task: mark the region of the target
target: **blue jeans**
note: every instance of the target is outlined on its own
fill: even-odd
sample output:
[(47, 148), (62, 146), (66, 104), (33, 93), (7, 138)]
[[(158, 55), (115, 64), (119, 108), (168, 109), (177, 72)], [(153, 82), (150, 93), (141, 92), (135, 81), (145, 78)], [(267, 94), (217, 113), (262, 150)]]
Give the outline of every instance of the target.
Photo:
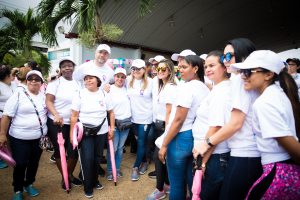
[(256, 180), (261, 176), (263, 172), (261, 162), (261, 157), (236, 157), (230, 156), (228, 166), (226, 170), (224, 180), (221, 191), (220, 196), (220, 200), (235, 199), (245, 199), (249, 190)]
[(215, 200), (219, 199), (219, 197), (221, 189), (225, 174), (225, 171), (227, 167), (230, 154), (229, 151), (228, 153), (218, 154), (212, 154), (207, 163), (206, 164), (205, 177), (202, 181), (201, 194), (201, 200)]
[[(113, 143), (114, 144), (115, 158), (116, 167), (117, 171), (120, 171), (120, 167), (122, 159), (123, 153), (123, 148), (126, 140), (128, 136), (129, 130), (130, 129), (123, 130), (125, 131), (120, 131), (117, 129), (115, 129)], [(108, 143), (107, 154), (107, 171), (110, 172), (112, 171), (111, 167), (110, 152), (109, 144)]]
[(167, 153), (167, 167), (169, 175), (170, 185), (171, 187), (169, 200), (182, 200), (186, 199), (186, 190), (187, 184), (192, 197), (191, 186), (192, 188), (192, 167), (193, 157), (192, 153), (193, 145), (193, 141), (192, 130), (188, 130), (186, 131), (180, 132), (175, 136), (168, 146)]
[(134, 128), (136, 129), (137, 137), (137, 155), (136, 160), (133, 167), (140, 167), (141, 163), (142, 163), (146, 156), (147, 142), (148, 134), (150, 130), (151, 127), (150, 124), (134, 124)]

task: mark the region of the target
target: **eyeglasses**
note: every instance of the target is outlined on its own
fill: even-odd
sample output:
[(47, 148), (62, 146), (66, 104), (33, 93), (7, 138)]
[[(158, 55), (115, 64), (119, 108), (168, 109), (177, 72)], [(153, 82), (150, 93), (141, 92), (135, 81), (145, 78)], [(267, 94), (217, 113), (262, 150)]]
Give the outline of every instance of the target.
[(240, 69), (240, 73), (242, 74), (247, 78), (249, 78), (252, 74), (253, 73), (266, 72), (269, 70), (262, 69), (258, 70), (260, 69), (256, 70), (252, 69)]
[(165, 72), (167, 69), (167, 67), (157, 67), (156, 70), (158, 72)]
[(232, 58), (233, 57), (235, 56), (233, 53), (229, 52), (225, 54), (220, 56), (221, 63), (223, 63), (223, 62), (225, 58), (226, 62), (229, 62)]
[(38, 82), (42, 82), (42, 79), (38, 78), (31, 78), (31, 77), (27, 79), (27, 81), (31, 81), (30, 82), (34, 80), (34, 81)]
[(142, 69), (144, 68), (131, 67), (131, 71), (137, 71), (138, 72)]
[(116, 75), (116, 78), (126, 79), (126, 76), (118, 75)]

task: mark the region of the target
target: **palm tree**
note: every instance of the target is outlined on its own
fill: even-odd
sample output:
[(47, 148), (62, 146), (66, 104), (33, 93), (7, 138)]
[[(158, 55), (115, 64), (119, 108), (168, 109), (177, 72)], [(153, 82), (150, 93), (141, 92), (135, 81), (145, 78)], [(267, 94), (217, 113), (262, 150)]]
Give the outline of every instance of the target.
[[(46, 56), (34, 48), (31, 43), (32, 38), (40, 32), (41, 17), (33, 15), (33, 9), (29, 8), (25, 14), (20, 12), (17, 10), (12, 11), (7, 9), (2, 9), (0, 12), (1, 17), (4, 17), (8, 19), (8, 21), (0, 30), (0, 61), (5, 62), (14, 66), (19, 66), (22, 61), (22, 64), (26, 63), (24, 61), (35, 59), (43, 63), (43, 71), (47, 73), (51, 63), (45, 61)], [(6, 55), (7, 58), (13, 57), (16, 61), (19, 60), (20, 62), (16, 62), (11, 59), (4, 59)]]
[[(49, 46), (57, 45), (56, 34), (55, 29), (58, 23), (62, 20), (67, 21), (71, 21), (74, 17), (78, 24), (78, 34), (90, 32), (92, 31), (97, 39), (101, 41), (104, 35), (103, 32), (101, 19), (100, 14), (100, 9), (104, 4), (107, 0), (42, 0), (38, 6), (38, 12), (41, 17), (46, 20), (43, 23), (42, 36)], [(153, 0), (139, 0), (139, 11), (141, 16), (142, 16), (149, 12), (153, 5)]]

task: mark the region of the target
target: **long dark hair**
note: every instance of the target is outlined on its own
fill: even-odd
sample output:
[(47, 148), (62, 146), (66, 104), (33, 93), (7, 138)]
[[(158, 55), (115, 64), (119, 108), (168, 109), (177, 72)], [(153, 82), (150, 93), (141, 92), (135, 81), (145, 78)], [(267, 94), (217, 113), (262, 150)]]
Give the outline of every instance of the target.
[(229, 40), (226, 45), (232, 45), (233, 49), (234, 47), (234, 52), (236, 63), (239, 63), (244, 61), (252, 52), (256, 50), (256, 48), (253, 42), (247, 38), (234, 38), (236, 39)]
[(291, 103), (293, 111), (294, 118), (295, 122), (295, 126), (298, 139), (300, 139), (300, 104), (299, 100), (298, 89), (297, 85), (295, 81), (290, 74), (288, 74), (286, 70), (282, 70), (279, 75), (277, 75), (275, 74), (273, 81), (278, 80), (280, 84), (281, 87), (289, 99)]
[(185, 57), (184, 58), (184, 59), (187, 63), (193, 67), (194, 67), (198, 66), (197, 75), (199, 77), (200, 81), (202, 81), (204, 84), (204, 68), (202, 59), (199, 56), (195, 55), (189, 55)]

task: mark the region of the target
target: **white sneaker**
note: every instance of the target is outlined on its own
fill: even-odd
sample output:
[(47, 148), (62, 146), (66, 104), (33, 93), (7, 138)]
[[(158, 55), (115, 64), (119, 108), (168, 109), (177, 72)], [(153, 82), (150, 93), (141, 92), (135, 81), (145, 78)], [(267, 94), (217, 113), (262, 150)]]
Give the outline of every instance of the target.
[(165, 190), (161, 191), (157, 190), (159, 189), (155, 189), (147, 198), (147, 200), (157, 200), (164, 199), (166, 197), (166, 193), (163, 191)]
[(137, 167), (136, 167), (132, 169), (131, 179), (132, 181), (136, 181), (139, 180), (139, 171)]

